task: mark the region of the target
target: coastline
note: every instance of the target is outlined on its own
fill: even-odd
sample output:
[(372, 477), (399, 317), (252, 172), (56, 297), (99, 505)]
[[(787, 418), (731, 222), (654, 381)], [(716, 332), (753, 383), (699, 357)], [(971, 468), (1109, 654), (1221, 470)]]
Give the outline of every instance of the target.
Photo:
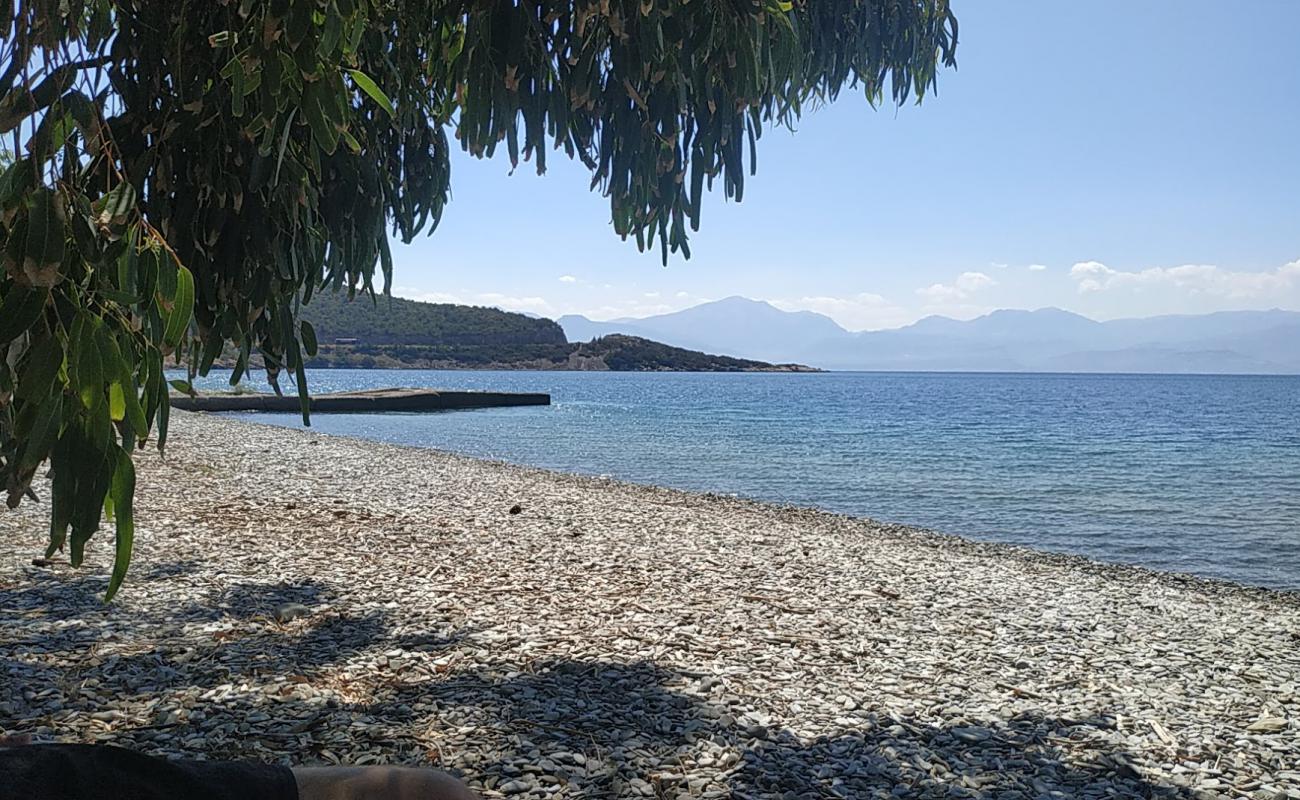
[[(1300, 595), (961, 538), (824, 512), (553, 472), (420, 449), (177, 412), (166, 461), (141, 453), (137, 557), (118, 603), (100, 604), (112, 530), (94, 539), (83, 571), (30, 566), (44, 545), (46, 507), (31, 503), (0, 517), (0, 678), (25, 691), (0, 702), (0, 728), (68, 740), (116, 742), (165, 753), (305, 761), (365, 759), (441, 765), (463, 775), (488, 796), (869, 797), (907, 784), (916, 796), (1066, 793), (1203, 797), (1300, 790)], [(306, 607), (302, 617), (281, 623), (273, 613), (289, 601)]]

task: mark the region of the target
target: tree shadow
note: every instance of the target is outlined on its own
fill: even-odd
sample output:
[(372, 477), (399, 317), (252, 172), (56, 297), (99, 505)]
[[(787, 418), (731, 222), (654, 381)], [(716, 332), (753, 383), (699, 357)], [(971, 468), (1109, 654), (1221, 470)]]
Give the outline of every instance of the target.
[(185, 559), (174, 561), (157, 563), (148, 565), (136, 575), (132, 576), (133, 580), (144, 582), (150, 582), (173, 578), (177, 578), (193, 574), (199, 571), (202, 566), (201, 562), (193, 559)]
[(314, 581), (234, 584), (213, 593), (209, 602), (194, 604), (189, 610), (189, 615), (201, 615), (205, 609), (219, 616), (226, 616), (238, 619), (249, 619), (259, 615), (272, 616), (279, 606), (292, 603), (314, 608), (333, 600), (333, 593), (324, 586)]
[[(437, 764), (487, 790), (529, 797), (898, 798), (1191, 797), (1189, 789), (1142, 775), (1140, 762), (1112, 743), (1120, 738), (1109, 718), (1065, 719), (1027, 713), (1005, 719), (955, 718), (943, 721), (870, 714), (812, 725), (822, 735), (808, 736), (772, 722), (716, 677), (686, 673), (652, 661), (504, 660), (465, 638), (471, 631), (438, 622), (397, 626), (386, 608), (354, 609), (316, 581), (238, 584), (178, 608), (115, 613), (101, 604), (102, 580), (62, 575), (56, 580), (0, 589), (0, 613), (27, 614), (44, 621), (112, 615), (110, 628), (85, 625), (86, 635), (62, 633), (56, 658), (38, 658), (23, 649), (44, 646), (39, 640), (0, 643), (0, 679), (21, 690), (0, 695), (0, 729), (59, 731), (60, 713), (101, 714), (121, 708), (123, 717), (97, 739), (166, 755), (310, 762), (371, 757), (387, 763)], [(139, 649), (96, 654), (89, 648), (105, 630)], [(273, 618), (274, 607), (288, 601), (308, 605), (308, 615), (284, 624)], [(431, 658), (464, 646), (475, 651), (461, 660)], [(181, 713), (159, 697), (189, 697)], [(160, 573), (173, 580), (185, 577), (180, 566)], [(419, 670), (394, 666), (405, 659), (421, 665)]]
[[(740, 699), (709, 688), (709, 684), (647, 661), (630, 663), (559, 661), (538, 665), (528, 673), (452, 675), (447, 680), (406, 687), (384, 702), (363, 707), (364, 712), (397, 728), (429, 726), (445, 715), (475, 729), (475, 751), (497, 753), (496, 758), (480, 759), (474, 754), (443, 754), (444, 765), (465, 773), (482, 785), (511, 793), (560, 785), (567, 797), (672, 797), (708, 794), (737, 798), (841, 798), (956, 797), (977, 798), (1102, 797), (1190, 797), (1187, 788), (1145, 780), (1127, 752), (1097, 745), (1096, 733), (1115, 728), (1110, 719), (1067, 720), (1026, 714), (1007, 720), (963, 721), (942, 725), (871, 715), (849, 730), (806, 739), (787, 729), (759, 724)], [(401, 713), (417, 700), (434, 701), (437, 709), (425, 720)]]
[[(0, 728), (15, 729), (51, 721), (87, 689), (101, 703), (119, 707), (180, 689), (211, 689), (222, 685), (253, 682), (269, 675), (291, 676), (300, 682), (391, 639), (388, 613), (381, 611), (336, 611), (331, 609), (332, 591), (316, 582), (236, 584), (211, 593), (207, 598), (175, 607), (151, 605), (129, 609), (103, 602), (104, 578), (77, 574), (49, 574), (19, 585), (0, 588), (0, 613), (6, 617), (6, 632), (29, 628), (22, 637), (0, 642), (0, 676), (6, 687), (22, 687), (21, 692), (0, 691)], [(304, 617), (283, 623), (275, 618), (275, 609), (286, 602), (305, 606)], [(183, 564), (157, 571), (175, 580), (185, 574)], [(431, 648), (435, 640), (430, 636), (421, 644)]]
[(78, 572), (66, 577), (42, 571), (38, 579), (0, 587), (0, 613), (9, 618), (20, 617), (33, 620), (55, 620), (105, 614), (107, 610), (102, 598), (107, 586), (107, 578)]

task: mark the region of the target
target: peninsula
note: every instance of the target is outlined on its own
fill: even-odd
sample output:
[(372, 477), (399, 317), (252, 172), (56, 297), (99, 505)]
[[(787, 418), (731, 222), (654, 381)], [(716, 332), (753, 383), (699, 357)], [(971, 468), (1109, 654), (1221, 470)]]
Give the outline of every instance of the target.
[[(819, 371), (799, 364), (782, 364), (706, 353), (669, 345), (638, 336), (613, 334), (582, 342), (569, 342), (562, 327), (552, 320), (486, 307), (428, 303), (393, 297), (357, 297), (351, 300), (342, 295), (323, 292), (303, 307), (303, 316), (314, 326), (320, 352), (307, 363), (309, 368), (602, 370), (621, 371), (770, 372)], [(224, 362), (234, 361), (232, 352)]]

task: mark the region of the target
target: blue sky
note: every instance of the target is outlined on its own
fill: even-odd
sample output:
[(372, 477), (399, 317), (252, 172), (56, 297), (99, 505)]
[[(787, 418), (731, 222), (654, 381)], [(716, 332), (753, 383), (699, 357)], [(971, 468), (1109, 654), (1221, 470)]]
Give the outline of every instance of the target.
[(743, 204), (708, 197), (690, 261), (676, 258), (663, 268), (657, 252), (641, 254), (613, 234), (606, 200), (589, 190), (585, 169), (556, 156), (542, 178), (527, 164), (510, 176), (507, 160), (453, 159), (453, 201), (435, 235), (396, 249), (395, 294), (424, 299), (484, 304), (544, 314), (582, 313), (597, 319), (654, 314), (736, 294), (826, 313), (850, 329), (893, 327), (936, 312), (965, 319), (998, 307), (1058, 306), (1099, 318), (1273, 307), (1300, 309), (1300, 54), (1294, 43), (1300, 12), (1297, 1), (1095, 0), (1085, 3), (952, 0), (962, 27), (957, 70), (941, 74), (938, 94), (920, 104), (874, 111), (855, 94), (805, 117), (796, 133), (770, 129), (759, 143), (758, 176), (747, 181)]

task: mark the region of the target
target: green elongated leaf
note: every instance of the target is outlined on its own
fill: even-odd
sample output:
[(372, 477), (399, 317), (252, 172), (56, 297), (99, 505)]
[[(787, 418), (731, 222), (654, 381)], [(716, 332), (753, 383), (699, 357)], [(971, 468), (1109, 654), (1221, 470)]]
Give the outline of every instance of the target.
[(297, 393), (304, 426), (310, 426), (310, 399), (307, 386), (304, 362), (298, 340), (294, 335), (292, 310), (287, 305), (273, 310), (273, 321), (279, 325), (287, 367), (294, 370)]
[(191, 384), (187, 381), (176, 379), (174, 379), (167, 382), (170, 386), (180, 392), (189, 396), (193, 396), (196, 394)]
[(49, 456), (51, 449), (59, 434), (63, 404), (63, 394), (57, 394), (36, 406), (37, 413), (18, 462), (20, 470), (34, 469)]
[(296, 46), (304, 40), (313, 27), (313, 15), (316, 3), (290, 3), (286, 24), (287, 39), (290, 43)]
[(49, 558), (63, 549), (72, 518), (77, 489), (77, 477), (73, 467), (77, 446), (80, 440), (79, 432), (71, 427), (63, 432), (52, 451), (51, 458), (52, 479), (51, 488), (51, 521), (48, 545), (44, 557)]
[(232, 113), (236, 118), (244, 115), (245, 82), (246, 78), (240, 58), (235, 58), (230, 61), (236, 66), (231, 75), (226, 75), (231, 81), (231, 89)]
[(101, 225), (119, 225), (125, 223), (135, 206), (136, 197), (134, 188), (130, 183), (122, 182), (92, 204), (92, 210), (95, 215), (96, 221)]
[(223, 337), (216, 335), (209, 335), (203, 342), (203, 346), (198, 363), (197, 370), (200, 374), (206, 375), (218, 356), (220, 355), (225, 343)]
[(313, 326), (309, 321), (303, 320), (300, 325), (301, 337), (303, 346), (308, 357), (314, 358), (318, 353), (318, 340)]
[(248, 369), (252, 343), (251, 337), (245, 336), (240, 346), (239, 353), (229, 379), (230, 386), (238, 386)]
[(190, 322), (193, 313), (194, 295), (194, 282), (192, 273), (185, 266), (178, 266), (176, 274), (176, 291), (172, 304), (172, 308), (167, 318), (166, 326), (163, 337), (164, 343), (171, 348), (178, 346)]
[(121, 587), (129, 568), (133, 548), (134, 530), (133, 500), (136, 481), (135, 471), (130, 453), (120, 448), (115, 448), (110, 494), (112, 500), (116, 528), (114, 563), (105, 597), (105, 601), (111, 601)]
[[(41, 270), (50, 265), (57, 265), (63, 260), (67, 232), (62, 209), (55, 192), (42, 186), (33, 193), (32, 207), (28, 217), (27, 240), (24, 255), (24, 270), (30, 270)], [(53, 285), (57, 278), (56, 274), (41, 282), (45, 286)]]
[(272, 187), (278, 185), (280, 173), (295, 116), (298, 110), (296, 107), (291, 109), (286, 119), (284, 129), (281, 135), (277, 156), (276, 166), (272, 181)]
[(88, 151), (95, 154), (99, 153), (102, 147), (101, 138), (102, 134), (98, 110), (93, 101), (82, 92), (73, 90), (64, 95), (61, 102), (75, 122), (76, 127), (80, 130), (84, 144)]
[(324, 95), (327, 91), (318, 81), (307, 85), (304, 92), (302, 104), (303, 111), (313, 136), (319, 147), (328, 154), (334, 154), (339, 136), (338, 128), (328, 119), (324, 105)]
[(19, 378), (15, 392), (16, 398), (29, 402), (42, 402), (53, 394), (54, 384), (64, 363), (64, 349), (55, 337), (47, 335), (35, 344), (28, 354), (25, 365)]
[(347, 130), (345, 129), (341, 131), (341, 135), (348, 148), (355, 154), (360, 154), (362, 149), (360, 142)]
[(83, 261), (98, 262), (102, 256), (101, 240), (94, 228), (91, 217), (90, 202), (83, 197), (78, 197), (76, 203), (71, 209), (69, 224), (77, 258)]
[(27, 149), (34, 159), (41, 162), (47, 161), (55, 151), (68, 143), (77, 127), (74, 118), (59, 106), (56, 106), (46, 113), (28, 143)]
[(243, 75), (243, 66), (240, 54), (236, 54), (225, 63), (219, 72), (220, 77), (230, 80), (237, 75)]
[(297, 393), (304, 426), (310, 427), (310, 399), (303, 360), (296, 341), (290, 339), (289, 349), (292, 354), (295, 365), (295, 373)]
[(139, 297), (139, 301), (148, 301), (157, 289), (159, 273), (159, 262), (162, 258), (157, 248), (148, 247), (144, 249), (139, 255), (138, 259), (137, 290)]
[(703, 187), (706, 169), (703, 162), (704, 158), (703, 152), (697, 149), (692, 155), (691, 177), (689, 207), (690, 226), (693, 231), (698, 231), (699, 227)]
[(165, 301), (170, 302), (175, 298), (178, 284), (178, 265), (175, 260), (171, 258), (170, 254), (160, 253), (158, 260), (158, 271), (157, 292)]
[(27, 287), (13, 284), (0, 304), (0, 344), (8, 343), (32, 327), (40, 318), (50, 294), (47, 287)]
[(108, 396), (109, 408), (109, 416), (112, 421), (116, 422), (120, 422), (125, 419), (126, 411), (126, 405), (122, 383), (115, 381), (109, 384)]
[(108, 382), (121, 384), (131, 377), (131, 369), (123, 358), (122, 352), (113, 336), (104, 325), (94, 326), (94, 334), (100, 353), (104, 376)]
[(33, 163), (29, 158), (21, 158), (12, 163), (0, 176), (0, 207), (8, 207), (17, 202), (22, 195), (33, 185), (35, 179)]
[(95, 334), (95, 327), (101, 324), (98, 320), (82, 316), (74, 324), (72, 360), (74, 367), (72, 371), (74, 386), (84, 406), (93, 412), (103, 402), (104, 382), (104, 370), (101, 353)]
[(160, 453), (165, 450), (169, 424), (170, 404), (170, 396), (167, 390), (164, 368), (163, 357), (160, 351), (154, 350), (154, 366), (149, 370), (156, 383), (153, 392), (157, 400), (156, 415), (158, 433), (157, 446)]
[(117, 261), (117, 287), (118, 291), (132, 298), (138, 290), (139, 258), (136, 249), (130, 241), (132, 237), (128, 236), (128, 245)]
[(129, 422), (133, 431), (138, 438), (143, 439), (148, 435), (148, 421), (139, 396), (139, 391), (133, 378), (128, 374), (123, 383), (126, 418)]
[(347, 40), (344, 47), (345, 53), (350, 54), (354, 53), (358, 48), (361, 38), (364, 33), (366, 22), (366, 14), (358, 14), (354, 19), (352, 27), (348, 33)]
[(10, 263), (22, 265), (24, 259), (24, 253), (27, 239), (26, 234), (28, 223), (26, 216), (19, 216), (10, 227), (5, 245), (5, 255)]
[(115, 428), (107, 413), (106, 400), (103, 396), (107, 393), (101, 392), (101, 404), (94, 412), (84, 416), (86, 439), (85, 453), (102, 455), (115, 440)]
[(395, 109), (387, 94), (383, 92), (376, 82), (360, 70), (354, 69), (346, 70), (356, 85), (384, 110), (391, 119), (396, 117)]
[(128, 420), (135, 435), (142, 437), (146, 436), (148, 427), (139, 399), (132, 368), (135, 358), (133, 354), (129, 363), (122, 348), (105, 326), (97, 326), (95, 333), (99, 347), (105, 380), (109, 381), (109, 418), (116, 422)]
[[(84, 560), (85, 545), (99, 528), (104, 512), (105, 501), (112, 479), (113, 465), (102, 450), (89, 449), (79, 455), (75, 468), (79, 474), (77, 481), (77, 492), (74, 502), (71, 527), (70, 548), (70, 561), (73, 567), (80, 567)], [(97, 444), (100, 436), (91, 436), (91, 445)]]
[(338, 45), (342, 34), (342, 19), (339, 13), (333, 9), (328, 9), (325, 14), (325, 21), (318, 45), (317, 52), (323, 58), (331, 57)]
[(140, 365), (143, 372), (141, 376), (141, 400), (146, 422), (146, 436), (148, 426), (152, 424), (155, 418), (159, 399), (157, 395), (158, 386), (162, 382), (155, 374), (158, 362), (149, 348), (141, 356), (141, 361)]
[(387, 296), (390, 292), (392, 283), (394, 266), (387, 235), (382, 235), (379, 240), (379, 250), (381, 271), (384, 278), (383, 294)]

